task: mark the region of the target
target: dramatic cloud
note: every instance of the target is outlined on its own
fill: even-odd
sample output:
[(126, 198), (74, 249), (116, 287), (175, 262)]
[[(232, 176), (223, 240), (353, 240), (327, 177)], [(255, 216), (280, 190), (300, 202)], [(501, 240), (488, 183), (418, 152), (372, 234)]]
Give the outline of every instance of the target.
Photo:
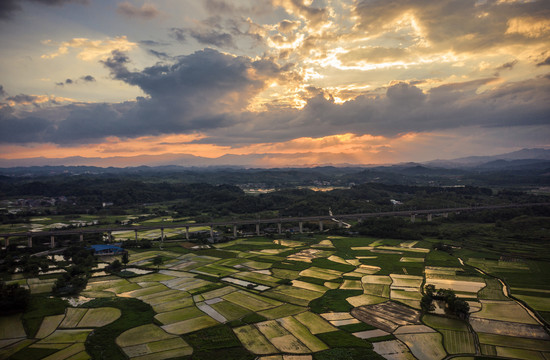
[(2, 85), (0, 85), (0, 97), (5, 97), (7, 94), (4, 89)]
[[(128, 137), (185, 132), (191, 133), (216, 128), (231, 126), (233, 121), (227, 115), (244, 111), (254, 97), (267, 86), (268, 82), (284, 78), (286, 70), (268, 60), (252, 60), (248, 58), (228, 55), (209, 49), (181, 57), (173, 65), (156, 65), (137, 72), (128, 70), (127, 65), (131, 60), (123, 53), (114, 51), (111, 57), (103, 61), (114, 78), (139, 87), (150, 97), (119, 104), (93, 104), (67, 105), (62, 110), (68, 114), (64, 120), (51, 122), (47, 133), (40, 133), (41, 138), (35, 138), (36, 132), (29, 133), (27, 138), (28, 142), (49, 141), (60, 143), (95, 140), (111, 136)], [(10, 124), (17, 124), (20, 119), (12, 117), (4, 119), (5, 130), (9, 131)], [(14, 137), (12, 141), (19, 141), (21, 137)], [(19, 131), (19, 127), (14, 125), (14, 131)]]
[(415, 86), (404, 83), (399, 83), (389, 87), (384, 96), (359, 96), (354, 100), (339, 104), (320, 95), (309, 100), (302, 110), (284, 110), (267, 113), (243, 113), (231, 128), (213, 129), (207, 133), (211, 136), (198, 140), (202, 143), (210, 143), (230, 145), (274, 141), (287, 141), (298, 136), (308, 136), (321, 137), (337, 133), (371, 134), (392, 137), (407, 133), (434, 131), (459, 128), (467, 126), (502, 127), (544, 126), (548, 121), (547, 117), (550, 112), (550, 79), (541, 78), (528, 81), (508, 84), (477, 94), (480, 88), (493, 82), (489, 80), (451, 84), (433, 88), (429, 92), (425, 93)]
[[(168, 66), (157, 65), (138, 72), (131, 72), (125, 67), (129, 60), (121, 54), (116, 54), (105, 62), (116, 78), (139, 87), (150, 96), (133, 102), (117, 104), (69, 105), (64, 108), (70, 112), (65, 120), (50, 123), (48, 128), (40, 127), (41, 131), (4, 139), (5, 142), (32, 141), (52, 141), (58, 143), (90, 141), (112, 136), (124, 138), (160, 134), (201, 132), (207, 134), (196, 142), (206, 144), (230, 145), (287, 141), (303, 136), (323, 137), (336, 133), (368, 134), (390, 138), (407, 133), (418, 133), (471, 126), (492, 127), (510, 127), (545, 126), (550, 108), (550, 79), (542, 78), (507, 84), (477, 94), (480, 88), (494, 83), (495, 79), (443, 85), (424, 92), (414, 85), (399, 83), (388, 87), (384, 96), (362, 96), (340, 105), (321, 95), (311, 98), (303, 109), (282, 110), (259, 113), (245, 111), (249, 100), (264, 87), (267, 80), (280, 76), (281, 69), (268, 62), (253, 62), (243, 57), (232, 57), (208, 49), (182, 58), (175, 64)], [(19, 119), (12, 117), (4, 121), (5, 131), (19, 131)], [(271, 77), (258, 77), (256, 73), (261, 68), (271, 68)]]
[[(550, 2), (546, 0), (241, 0), (206, 0), (199, 2), (162, 2), (162, 15), (156, 2), (123, 0), (114, 3), (93, 2), (93, 14), (107, 14), (98, 21), (74, 28), (75, 20), (87, 15), (83, 6), (67, 6), (59, 11), (60, 32), (50, 30), (56, 26), (37, 23), (35, 33), (18, 35), (22, 25), (10, 20), (2, 24), (6, 41), (0, 60), (7, 65), (2, 82), (16, 96), (0, 95), (0, 131), (16, 135), (1, 137), (0, 152), (17, 151), (28, 155), (50, 146), (51, 151), (84, 148), (84, 144), (114, 156), (116, 151), (147, 154), (187, 151), (207, 158), (227, 154), (246, 156), (272, 164), (316, 161), (359, 162), (376, 154), (380, 160), (394, 158), (397, 151), (409, 154), (416, 145), (423, 157), (438, 152), (438, 147), (463, 156), (485, 149), (500, 149), (504, 152), (532, 144), (549, 147), (550, 82), (548, 45), (550, 41)], [(8, 1), (0, 2), (0, 17), (9, 18), (15, 11), (50, 6), (83, 1)], [(79, 101), (49, 95), (52, 91), (70, 95)], [(156, 21), (120, 21), (122, 17)], [(23, 40), (33, 42), (31, 46), (21, 47)], [(63, 40), (62, 34), (76, 34)], [(44, 11), (45, 18), (55, 12)]]
[(132, 18), (140, 18), (146, 20), (150, 20), (158, 16), (160, 12), (155, 5), (147, 3), (143, 4), (141, 7), (137, 7), (129, 2), (128, 1), (118, 4), (117, 9), (117, 13)]
[(321, 25), (328, 19), (329, 13), (328, 9), (324, 8), (320, 8), (305, 4), (306, 2), (302, 0), (273, 0), (273, 4), (277, 6), (283, 7), (288, 13), (297, 15), (299, 17), (309, 23), (314, 27)]
[[(523, 42), (547, 42), (550, 38), (550, 4), (546, 1), (498, 2), (494, 1), (458, 0), (444, 0), (433, 2), (427, 2), (423, 0), (380, 0), (368, 1), (359, 1), (353, 12), (360, 19), (356, 27), (365, 31), (372, 36), (380, 35), (391, 30), (408, 24), (416, 32), (417, 40), (420, 45), (441, 49), (450, 49), (460, 52), (472, 52), (504, 45)], [(522, 17), (513, 17), (519, 13)]]

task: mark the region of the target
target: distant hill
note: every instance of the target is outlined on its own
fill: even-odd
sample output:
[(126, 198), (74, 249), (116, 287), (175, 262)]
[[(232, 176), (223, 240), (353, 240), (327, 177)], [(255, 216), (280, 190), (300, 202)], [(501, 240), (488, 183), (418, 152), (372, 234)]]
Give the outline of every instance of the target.
[(473, 156), (447, 160), (435, 160), (423, 163), (424, 165), (447, 168), (466, 167), (479, 167), (485, 164), (494, 162), (500, 160), (512, 161), (513, 160), (550, 160), (550, 149), (532, 148), (534, 149), (524, 149), (513, 152), (490, 156)]

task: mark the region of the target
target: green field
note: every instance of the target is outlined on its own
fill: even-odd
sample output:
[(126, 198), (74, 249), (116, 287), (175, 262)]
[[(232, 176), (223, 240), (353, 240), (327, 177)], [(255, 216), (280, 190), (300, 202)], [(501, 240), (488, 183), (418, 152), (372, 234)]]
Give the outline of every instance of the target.
[(520, 305), (513, 301), (503, 301), (481, 300), (482, 306), (481, 311), (475, 313), (471, 316), (482, 318), (505, 321), (516, 322), (530, 324), (537, 324), (537, 321), (530, 316)]
[(475, 353), (475, 342), (473, 336), (469, 332), (465, 331), (457, 331), (453, 330), (439, 329), (439, 331), (443, 336), (443, 340), (445, 348), (449, 354)]
[[(150, 273), (126, 278), (110, 275), (91, 278), (83, 294), (98, 297), (89, 304), (71, 306), (43, 296), (40, 301), (52, 303), (51, 310), (0, 318), (0, 357), (14, 356), (14, 360), (39, 358), (64, 359), (99, 358), (102, 343), (113, 344), (109, 350), (109, 359), (215, 359), (219, 358), (252, 360), (255, 356), (266, 356), (261, 360), (320, 359), (381, 359), (373, 349), (387, 356), (399, 350), (404, 358), (439, 359), (455, 354), (474, 356), (476, 352), (475, 335), (480, 339), (480, 352), (489, 356), (505, 356), (522, 359), (544, 356), (543, 352), (550, 352), (550, 342), (539, 329), (532, 329), (538, 322), (516, 302), (504, 295), (499, 279), (480, 274), (466, 264), (483, 264), (470, 254), (464, 267), (451, 253), (427, 249), (435, 240), (418, 240), (332, 237), (330, 251), (320, 250), (314, 246), (327, 237), (294, 235), (293, 240), (273, 242), (273, 238), (246, 238), (216, 245), (217, 249), (178, 251), (174, 242), (168, 249), (131, 250), (131, 261)], [(470, 315), (470, 322), (448, 315), (423, 314), (419, 320), (420, 300), (422, 296), (421, 286), (431, 282), (442, 288), (453, 288), (459, 296), (467, 296), (472, 309), (481, 308)], [(539, 286), (513, 287), (513, 295), (541, 313), (550, 312), (550, 286), (543, 288)], [(517, 274), (535, 266), (530, 262), (513, 263), (494, 259), (487, 262), (484, 269)], [(28, 284), (41, 284), (43, 280), (16, 275), (8, 280)], [(361, 332), (381, 330), (389, 320), (392, 329), (359, 338)], [(352, 315), (361, 313), (362, 309), (375, 309), (364, 322)], [(166, 260), (159, 272), (151, 262), (157, 255)], [(295, 254), (312, 255), (309, 261), (293, 261)], [(142, 310), (135, 312), (117, 302), (130, 302)], [(251, 283), (228, 284), (226, 277)], [(18, 341), (28, 337), (35, 339), (33, 344)], [(540, 274), (545, 270), (538, 263)], [(255, 284), (268, 286), (255, 288)]]

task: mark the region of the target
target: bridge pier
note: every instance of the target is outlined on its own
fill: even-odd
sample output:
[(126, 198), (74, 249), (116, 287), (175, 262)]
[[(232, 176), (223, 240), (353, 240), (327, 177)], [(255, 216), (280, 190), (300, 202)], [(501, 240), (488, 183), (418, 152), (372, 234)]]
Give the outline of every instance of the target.
[(138, 229), (134, 230), (135, 234), (135, 240), (137, 243), (138, 239), (138, 230), (136, 230)]
[(278, 233), (279, 235), (282, 234), (282, 225), (280, 221), (277, 225), (278, 225)]
[(80, 233), (79, 236), (79, 241), (82, 242), (84, 241), (84, 237), (83, 233)]
[(260, 236), (260, 225), (258, 222), (256, 225), (256, 235), (259, 236)]
[(189, 240), (189, 226), (186, 226), (185, 228), (185, 232), (186, 240)]
[(299, 232), (302, 233), (303, 233), (303, 223), (301, 220), (299, 223)]
[(6, 250), (9, 245), (9, 236), (5, 236), (4, 238), (5, 242), (5, 244)]
[(213, 241), (214, 238), (213, 225), (210, 225), (210, 237)]
[(28, 247), (32, 248), (32, 237), (30, 234), (27, 239), (28, 241)]
[(448, 213), (443, 213), (443, 215), (442, 215), (444, 218), (448, 218)]
[(51, 235), (50, 240), (50, 246), (51, 248), (55, 248), (55, 236), (53, 235)]
[(319, 231), (321, 231), (322, 233), (323, 229), (323, 224), (322, 220), (319, 220)]
[(431, 213), (427, 215), (427, 220), (428, 222), (432, 221), (432, 214)]
[(237, 236), (237, 225), (233, 225), (233, 234), (236, 239)]
[(108, 233), (107, 242), (110, 242), (108, 243), (112, 242), (112, 231), (110, 230), (106, 233)]
[(338, 222), (338, 227), (341, 228), (343, 227), (343, 221), (339, 219)]
[(410, 221), (411, 219), (411, 223), (414, 223), (415, 221), (415, 214), (411, 214)]
[(161, 228), (161, 242), (164, 242), (164, 228)]

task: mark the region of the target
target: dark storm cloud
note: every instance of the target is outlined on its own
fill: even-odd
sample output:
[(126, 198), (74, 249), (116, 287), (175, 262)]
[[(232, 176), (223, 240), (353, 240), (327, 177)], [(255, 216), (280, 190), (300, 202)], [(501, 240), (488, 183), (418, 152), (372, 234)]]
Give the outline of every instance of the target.
[(65, 80), (65, 84), (69, 84), (67, 85), (72, 84), (73, 84), (73, 80), (68, 78), (68, 79)]
[(130, 72), (126, 69), (126, 64), (130, 62), (129, 57), (125, 53), (118, 50), (114, 50), (109, 58), (101, 61), (106, 67), (110, 69), (112, 74), (114, 75), (116, 79), (122, 80), (124, 78), (118, 77), (125, 75)]
[(150, 96), (152, 101), (159, 101), (171, 107), (185, 105), (181, 110), (185, 113), (192, 111), (198, 111), (202, 112), (206, 109), (216, 112), (239, 109), (247, 105), (251, 96), (264, 88), (267, 79), (278, 76), (280, 67), (272, 62), (264, 60), (254, 61), (247, 57), (226, 55), (212, 49), (205, 49), (186, 56), (179, 57), (175, 63), (170, 65), (159, 64), (145, 69), (139, 72), (130, 72), (126, 66), (129, 60), (125, 54), (116, 51), (112, 53), (112, 57), (104, 61), (105, 66), (109, 68), (114, 78), (139, 87)]
[[(2, 138), (2, 142), (29, 142), (46, 141), (60, 144), (97, 142), (109, 136), (118, 136), (122, 138), (179, 133), (202, 133), (208, 136), (198, 142), (231, 145), (283, 141), (302, 137), (317, 137), (345, 133), (381, 135), (391, 137), (410, 132), (428, 132), (476, 126), (488, 128), (547, 126), (550, 112), (550, 77), (541, 77), (520, 82), (499, 84), (500, 78), (491, 78), (444, 85), (425, 91), (410, 83), (394, 83), (382, 92), (367, 93), (342, 104), (336, 103), (321, 91), (310, 91), (311, 96), (303, 110), (274, 107), (262, 113), (247, 112), (246, 108), (254, 97), (274, 81), (284, 81), (285, 77), (292, 76), (291, 68), (282, 68), (270, 60), (253, 60), (247, 57), (226, 55), (210, 48), (185, 56), (178, 57), (170, 64), (158, 64), (139, 71), (130, 70), (130, 60), (126, 54), (115, 51), (103, 63), (110, 71), (113, 78), (138, 87), (147, 95), (130, 102), (114, 104), (74, 104), (56, 107), (62, 115), (48, 114), (50, 120), (41, 120), (41, 109), (26, 115), (16, 114), (5, 106), (0, 114), (3, 133), (9, 132), (16, 135)], [(29, 95), (18, 95), (3, 100), (31, 104), (37, 98)], [(32, 131), (26, 132), (21, 129), (36, 123)]]
[[(5, 142), (17, 142), (50, 141), (61, 144), (66, 143), (99, 141), (108, 136), (132, 137), (176, 133), (190, 133), (233, 125), (234, 118), (230, 118), (228, 114), (242, 112), (252, 98), (265, 88), (270, 80), (278, 78), (285, 70), (269, 60), (253, 61), (249, 58), (226, 55), (211, 49), (206, 49), (187, 56), (181, 56), (171, 65), (158, 64), (140, 71), (130, 71), (127, 66), (131, 60), (123, 53), (114, 50), (111, 57), (103, 61), (114, 78), (139, 87), (147, 94), (147, 98), (139, 97), (136, 101), (117, 104), (86, 104), (68, 105), (60, 107), (66, 115), (62, 121), (50, 121), (46, 131), (34, 132), (3, 140)], [(20, 131), (19, 122), (26, 119), (16, 117), (12, 114), (4, 114), (3, 125), (6, 130), (12, 123), (14, 131)], [(34, 99), (30, 97), (20, 101)]]
[(337, 104), (321, 95), (309, 99), (307, 105), (301, 110), (285, 110), (273, 111), (260, 114), (252, 113), (240, 113), (232, 128), (214, 129), (208, 133), (210, 137), (202, 139), (196, 142), (229, 145), (284, 141), (302, 137), (319, 137), (335, 134), (347, 133), (380, 135), (391, 137), (410, 132), (425, 132), (454, 129), (470, 126), (490, 127), (495, 128), (541, 126), (547, 125), (550, 111), (550, 79), (539, 78), (521, 82), (508, 84), (490, 91), (477, 93), (480, 87), (491, 82), (492, 79), (445, 85), (423, 92), (415, 86), (404, 83), (398, 83), (387, 88), (385, 95), (368, 94), (342, 104)]
[(78, 4), (87, 4), (89, 0), (0, 0), (0, 20), (12, 19), (13, 13), (22, 9), (20, 3), (24, 1), (46, 5), (53, 6), (61, 6), (67, 4), (73, 3)]
[(51, 124), (48, 120), (37, 117), (27, 117), (19, 119), (9, 116), (11, 114), (4, 114), (7, 112), (4, 108), (0, 108), (0, 142), (11, 143), (28, 142), (30, 138), (31, 140), (37, 142), (47, 141), (48, 137), (48, 132), (52, 129)]
[(2, 85), (0, 85), (0, 97), (5, 97), (7, 94), (4, 89)]

